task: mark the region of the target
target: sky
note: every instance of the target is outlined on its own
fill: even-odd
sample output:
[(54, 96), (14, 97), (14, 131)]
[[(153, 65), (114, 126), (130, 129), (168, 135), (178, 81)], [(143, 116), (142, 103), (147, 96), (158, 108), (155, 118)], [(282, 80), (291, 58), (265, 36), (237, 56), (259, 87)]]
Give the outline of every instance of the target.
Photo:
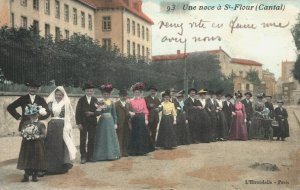
[[(169, 39), (173, 37), (180, 38), (182, 42), (186, 39), (186, 52), (212, 50), (221, 48), (229, 54), (233, 58), (240, 58), (253, 60), (263, 64), (263, 69), (268, 69), (275, 74), (276, 78), (280, 77), (281, 73), (281, 62), (286, 60), (291, 61), (296, 61), (296, 49), (292, 35), (291, 30), (296, 21), (297, 17), (300, 12), (300, 1), (290, 0), (279, 0), (277, 1), (263, 0), (177, 0), (143, 0), (143, 10), (154, 22), (152, 29), (152, 55), (174, 54), (179, 50), (184, 53), (184, 43), (163, 41), (165, 36)], [(185, 1), (189, 6), (194, 6), (198, 9), (201, 6), (215, 6), (216, 9), (218, 5), (223, 6), (221, 10), (181, 10)], [(271, 5), (284, 5), (284, 10), (274, 11), (262, 10), (258, 11), (254, 10), (256, 5), (266, 6)], [(226, 4), (234, 7), (238, 4), (245, 6), (254, 6), (253, 10), (224, 10)], [(277, 23), (287, 27), (263, 27), (262, 23)], [(205, 22), (205, 28), (195, 27), (191, 28), (190, 24), (199, 23), (201, 19)], [(202, 42), (204, 37), (220, 37), (220, 40)], [(167, 6), (173, 7), (174, 2), (180, 2), (182, 5), (176, 4), (175, 11), (166, 12)], [(224, 25), (220, 28), (212, 28), (213, 23)], [(236, 27), (243, 27), (239, 29), (235, 28), (230, 32), (233, 25)], [(195, 41), (194, 36), (201, 40)], [(173, 27), (166, 26), (173, 24)], [(165, 2), (162, 5), (161, 1)], [(236, 22), (233, 21), (237, 18)]]

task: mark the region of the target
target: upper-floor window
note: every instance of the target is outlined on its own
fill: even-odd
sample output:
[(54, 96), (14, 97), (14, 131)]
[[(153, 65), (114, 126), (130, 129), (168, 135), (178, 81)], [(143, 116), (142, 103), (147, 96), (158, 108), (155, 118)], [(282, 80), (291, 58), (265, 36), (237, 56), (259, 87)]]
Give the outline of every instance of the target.
[(73, 8), (73, 24), (76, 25), (77, 25), (77, 9), (75, 8)]
[(65, 30), (65, 39), (69, 39), (70, 35), (69, 37), (69, 30)]
[(142, 28), (142, 39), (145, 39), (145, 29), (143, 25)]
[(130, 46), (131, 48), (130, 40), (127, 40), (127, 56), (130, 56), (130, 48), (131, 50)]
[(27, 0), (20, 0), (20, 4), (23, 6), (27, 7)]
[(69, 22), (69, 5), (65, 4), (64, 7), (64, 18), (65, 22)]
[(111, 17), (109, 16), (104, 16), (103, 19), (103, 24), (102, 25), (103, 31), (110, 31), (111, 29)]
[(81, 27), (84, 28), (85, 28), (85, 13), (83, 12), (81, 12)]
[(55, 27), (55, 38), (56, 40), (60, 40), (61, 39), (61, 35), (60, 28), (59, 27)]
[(93, 28), (93, 24), (92, 15), (89, 14), (88, 17), (89, 30), (92, 30)]
[(56, 18), (60, 18), (60, 2), (57, 0), (55, 0), (55, 16)]
[(33, 0), (33, 9), (35, 10), (39, 10), (39, 0)]
[(146, 40), (149, 41), (149, 30), (150, 29), (146, 28)]
[(45, 14), (51, 15), (50, 14), (50, 0), (45, 0)]
[(140, 24), (137, 24), (137, 36), (140, 37)]
[(49, 24), (45, 24), (45, 35), (46, 37), (50, 36), (50, 25)]
[(132, 21), (132, 34), (135, 35), (135, 21)]
[(127, 18), (127, 33), (130, 33), (130, 20), (131, 19)]

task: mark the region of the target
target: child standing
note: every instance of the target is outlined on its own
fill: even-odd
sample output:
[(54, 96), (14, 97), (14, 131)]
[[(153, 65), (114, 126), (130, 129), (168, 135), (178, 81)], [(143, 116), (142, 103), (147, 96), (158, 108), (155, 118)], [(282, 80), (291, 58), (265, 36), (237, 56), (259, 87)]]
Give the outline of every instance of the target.
[(21, 127), (21, 135), (23, 138), (20, 151), (18, 160), (17, 169), (25, 170), (24, 176), (21, 182), (29, 182), (29, 176), (32, 176), (32, 181), (35, 182), (39, 181), (37, 180), (38, 171), (42, 171), (46, 170), (45, 150), (44, 143), (44, 139), (46, 136), (46, 129), (45, 125), (38, 120), (38, 115), (44, 115), (46, 112), (44, 108), (39, 107), (35, 104), (28, 104), (25, 109), (25, 115), (30, 117), (30, 120), (23, 123)]

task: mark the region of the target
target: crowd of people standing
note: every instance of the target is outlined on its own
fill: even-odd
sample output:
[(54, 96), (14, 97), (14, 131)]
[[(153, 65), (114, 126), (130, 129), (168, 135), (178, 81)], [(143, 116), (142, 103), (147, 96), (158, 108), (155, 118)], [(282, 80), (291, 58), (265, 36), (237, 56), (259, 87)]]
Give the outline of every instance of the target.
[[(188, 90), (188, 97), (184, 100), (184, 90), (177, 92), (173, 89), (168, 89), (161, 93), (161, 100), (158, 95), (158, 89), (154, 86), (148, 87), (149, 95), (143, 98), (144, 83), (137, 83), (132, 86), (133, 98), (129, 99), (127, 90), (122, 88), (119, 92), (119, 100), (114, 102), (110, 95), (114, 87), (110, 84), (105, 84), (100, 86), (102, 97), (97, 99), (94, 95), (95, 86), (91, 84), (85, 84), (83, 88), (85, 95), (79, 99), (75, 110), (73, 110), (69, 97), (62, 86), (57, 87), (45, 100), (40, 96), (36, 94), (40, 85), (32, 82), (26, 84), (30, 92), (26, 95), (22, 96), (7, 107), (8, 112), (16, 119), (20, 120), (19, 131), (23, 138), (20, 151), (17, 168), (26, 171), (21, 182), (28, 182), (31, 175), (33, 181), (38, 181), (38, 176), (66, 173), (73, 165), (77, 150), (73, 142), (71, 119), (74, 117), (80, 133), (80, 159), (81, 163), (120, 159), (121, 157), (146, 155), (157, 148), (172, 149), (180, 145), (184, 145), (232, 140), (265, 139), (273, 140), (273, 136), (282, 141), (289, 136), (288, 114), (281, 100), (277, 101), (278, 106), (275, 110), (271, 101), (272, 97), (261, 94), (257, 94), (257, 101), (251, 102), (252, 94), (248, 92), (243, 95), (239, 92), (232, 94), (224, 94), (222, 90), (215, 91), (204, 89), (199, 90), (192, 88)], [(40, 121), (48, 118), (50, 117), (47, 127)], [(22, 107), (22, 115), (17, 112), (17, 107)]]

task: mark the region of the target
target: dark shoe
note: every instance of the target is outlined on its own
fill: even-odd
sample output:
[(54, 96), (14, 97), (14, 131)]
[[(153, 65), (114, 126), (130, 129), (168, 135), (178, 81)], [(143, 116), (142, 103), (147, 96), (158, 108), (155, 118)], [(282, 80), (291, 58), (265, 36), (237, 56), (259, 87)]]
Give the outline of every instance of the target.
[(37, 173), (37, 176), (40, 177), (44, 177), (44, 176), (46, 172), (45, 171), (41, 171)]
[(34, 173), (32, 176), (32, 181), (34, 182), (38, 182), (37, 175), (37, 173)]
[(29, 175), (25, 174), (24, 175), (24, 176), (22, 180), (20, 181), (23, 182), (29, 182)]
[(86, 162), (86, 158), (81, 158), (81, 164), (85, 164)]

